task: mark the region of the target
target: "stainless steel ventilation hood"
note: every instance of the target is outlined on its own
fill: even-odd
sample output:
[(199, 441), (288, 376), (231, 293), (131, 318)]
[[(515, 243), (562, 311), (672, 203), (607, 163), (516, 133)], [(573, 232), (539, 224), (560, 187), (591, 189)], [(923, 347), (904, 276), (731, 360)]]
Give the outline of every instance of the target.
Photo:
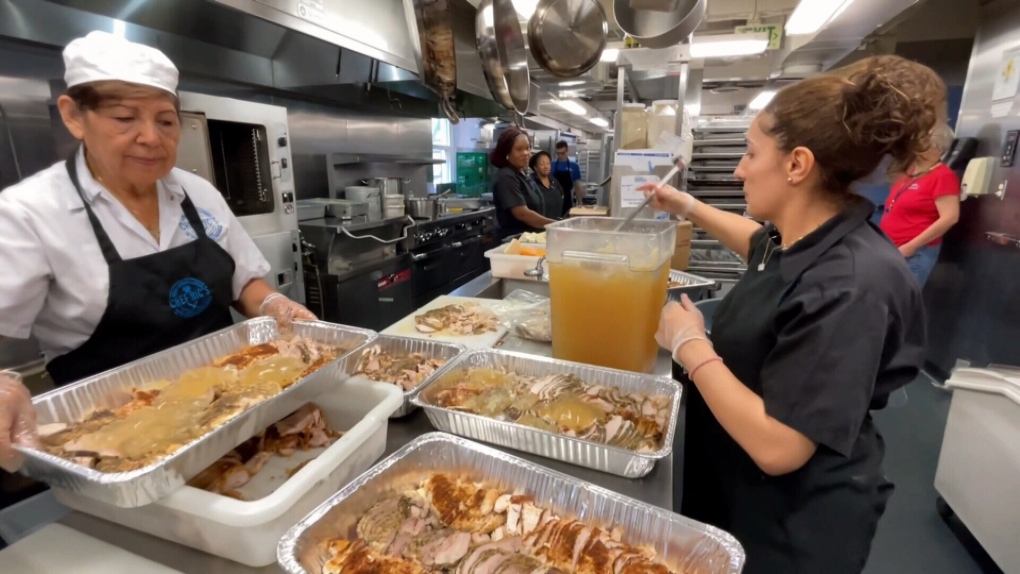
[[(185, 76), (290, 91), (345, 105), (352, 105), (420, 117), (442, 117), (437, 98), (420, 83), (408, 30), (410, 23), (400, 0), (0, 0), (0, 36), (56, 48), (93, 30), (123, 30), (128, 38), (161, 48), (178, 66)], [(496, 116), (503, 109), (491, 100), (474, 44), (474, 7), (465, 0), (452, 0), (457, 51), (459, 92), (456, 104), (468, 116)]]

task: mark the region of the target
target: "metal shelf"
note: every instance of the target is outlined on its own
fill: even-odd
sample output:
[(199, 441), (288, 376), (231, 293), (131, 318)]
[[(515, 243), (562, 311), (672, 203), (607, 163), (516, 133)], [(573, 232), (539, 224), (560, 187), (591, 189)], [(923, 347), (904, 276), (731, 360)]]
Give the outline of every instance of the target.
[(420, 157), (384, 154), (330, 154), (330, 161), (334, 166), (375, 163), (384, 163), (408, 165), (420, 165), (420, 166), (445, 164), (445, 160), (437, 159), (430, 157)]

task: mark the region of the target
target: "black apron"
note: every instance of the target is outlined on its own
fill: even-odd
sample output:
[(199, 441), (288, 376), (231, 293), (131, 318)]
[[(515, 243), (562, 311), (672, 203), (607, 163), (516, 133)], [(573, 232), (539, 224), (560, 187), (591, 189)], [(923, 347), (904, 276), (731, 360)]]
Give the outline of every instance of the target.
[[(574, 196), (574, 184), (570, 167), (570, 161), (565, 162), (555, 161), (552, 165), (552, 177), (558, 181), (564, 193), (564, 201), (566, 206), (571, 206)], [(565, 169), (557, 169), (561, 165), (565, 165)]]
[[(882, 474), (883, 441), (868, 415), (849, 458), (821, 446), (803, 468), (778, 478), (766, 475), (720, 425), (694, 385), (674, 363), (673, 376), (684, 384), (686, 397), (681, 515), (730, 531), (744, 547), (747, 558), (744, 574), (858, 574), (863, 570), (877, 525), (893, 487)], [(760, 371), (776, 341), (773, 323), (780, 299), (789, 287), (781, 277), (779, 261), (783, 253), (777, 249), (763, 272), (752, 266), (713, 314), (711, 337), (715, 349), (738, 379), (761, 397)]]
[(235, 265), (233, 258), (205, 233), (204, 226), (194, 205), (186, 193), (182, 205), (183, 212), (198, 238), (184, 245), (142, 257), (123, 260), (84, 196), (78, 179), (75, 160), (73, 156), (66, 163), (68, 174), (83, 203), (88, 217), (109, 269), (109, 291), (106, 309), (92, 335), (83, 345), (49, 362), (46, 367), (56, 385), (63, 385), (116, 367), (232, 325), (230, 307), (233, 301), (232, 281)]

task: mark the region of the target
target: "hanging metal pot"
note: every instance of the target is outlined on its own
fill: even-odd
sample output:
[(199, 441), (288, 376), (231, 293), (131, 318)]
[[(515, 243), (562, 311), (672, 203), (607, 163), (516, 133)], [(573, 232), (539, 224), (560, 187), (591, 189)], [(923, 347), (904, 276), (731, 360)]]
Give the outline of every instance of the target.
[(632, 7), (632, 0), (613, 0), (614, 16), (620, 28), (627, 34), (632, 37), (642, 46), (648, 48), (668, 48), (684, 42), (701, 23), (704, 18), (706, 9), (706, 0), (679, 0), (675, 10), (668, 12), (646, 9), (636, 9)]
[(410, 26), (410, 33), (423, 83), (439, 95), (443, 111), (454, 125), (460, 121), (453, 104), (457, 87), (457, 77), (456, 54), (452, 23), (453, 15), (448, 0), (404, 0), (406, 14), (415, 14), (415, 24)]
[(518, 121), (528, 111), (531, 87), (526, 44), (517, 14), (510, 0), (481, 0), (478, 6), (475, 22), (477, 47), (489, 88), (495, 100), (518, 116)]
[(598, 63), (606, 44), (608, 24), (605, 14), (599, 2), (595, 0), (540, 0), (528, 24), (528, 42), (532, 55), (540, 67), (560, 78), (570, 78), (584, 74)]

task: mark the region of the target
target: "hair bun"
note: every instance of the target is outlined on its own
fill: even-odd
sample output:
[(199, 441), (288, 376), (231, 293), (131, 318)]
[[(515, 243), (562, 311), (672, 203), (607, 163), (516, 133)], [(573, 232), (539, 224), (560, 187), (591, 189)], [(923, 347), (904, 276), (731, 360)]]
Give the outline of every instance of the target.
[(842, 92), (843, 114), (843, 124), (850, 138), (856, 146), (876, 152), (879, 158), (887, 154), (894, 158), (892, 171), (904, 171), (929, 147), (928, 135), (936, 124), (936, 110), (920, 97), (906, 93), (895, 80), (873, 65), (845, 82)]

